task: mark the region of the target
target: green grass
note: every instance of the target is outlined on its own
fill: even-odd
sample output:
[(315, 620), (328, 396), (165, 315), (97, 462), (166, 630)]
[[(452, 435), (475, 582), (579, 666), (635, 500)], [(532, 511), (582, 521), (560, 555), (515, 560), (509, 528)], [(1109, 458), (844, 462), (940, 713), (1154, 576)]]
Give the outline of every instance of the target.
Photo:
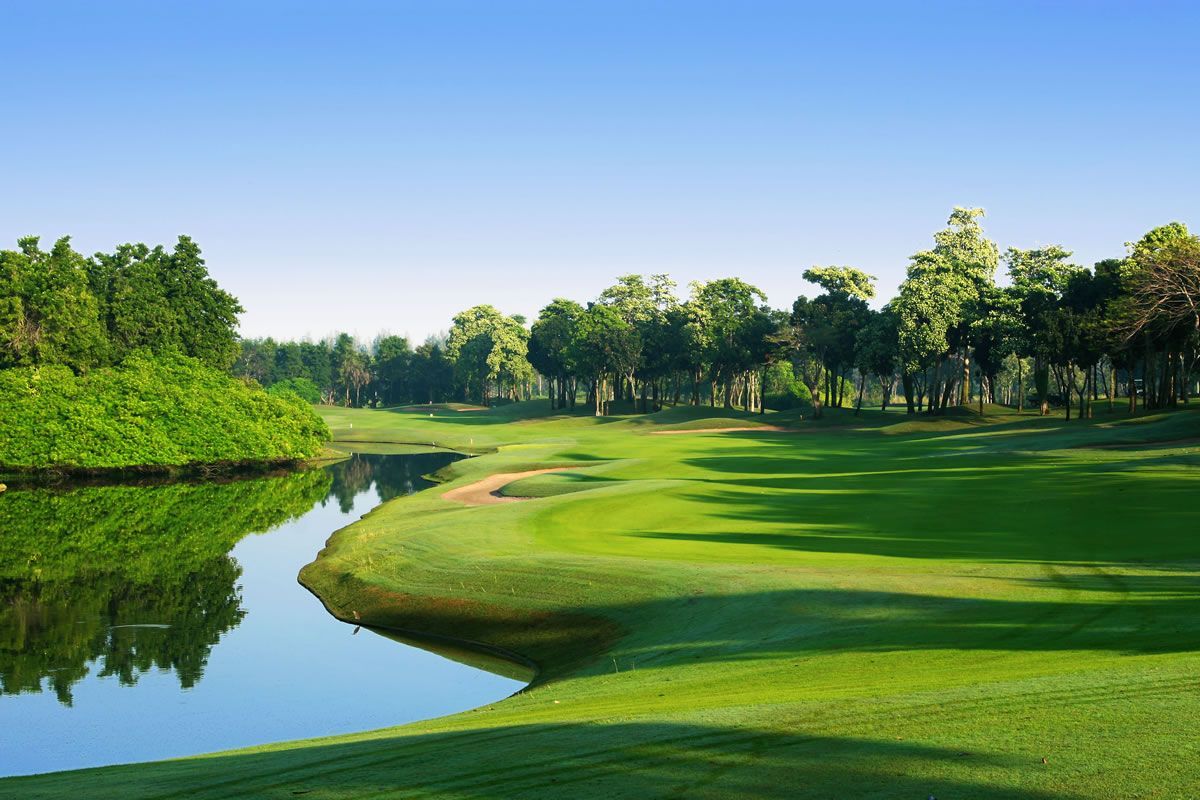
[[(338, 440), (439, 444), (489, 454), (453, 464), (443, 476), (452, 487), (495, 473), (567, 464), (578, 469), (525, 479), (508, 491), (544, 499), (469, 509), (440, 499), (444, 486), (391, 502), (339, 533), (302, 577), (338, 614), (375, 624), (480, 643), (530, 659), (542, 668), (531, 690), (474, 712), (392, 729), (181, 760), (0, 782), (0, 796), (41, 797), (520, 798), (776, 797), (961, 798), (1174, 798), (1200, 795), (1200, 501), (1200, 413), (1190, 411), (1125, 420), (1119, 413), (1082, 423), (989, 410), (938, 420), (865, 412), (860, 418), (834, 411), (819, 425), (784, 414), (765, 417), (801, 431), (648, 436), (660, 424), (702, 427), (703, 409), (599, 420), (526, 403), (489, 412), (328, 411), (326, 418)], [(404, 691), (401, 685), (356, 687), (367, 692)]]

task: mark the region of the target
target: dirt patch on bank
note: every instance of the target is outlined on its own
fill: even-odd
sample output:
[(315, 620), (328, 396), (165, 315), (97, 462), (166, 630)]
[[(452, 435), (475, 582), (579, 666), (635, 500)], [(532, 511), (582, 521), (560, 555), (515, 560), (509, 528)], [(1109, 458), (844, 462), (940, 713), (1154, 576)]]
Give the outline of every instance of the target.
[(443, 499), (471, 506), (489, 505), (498, 503), (528, 500), (533, 498), (506, 496), (499, 492), (504, 486), (521, 479), (536, 475), (573, 469), (570, 467), (557, 467), (510, 473), (498, 473), (471, 484), (449, 490), (442, 495)]

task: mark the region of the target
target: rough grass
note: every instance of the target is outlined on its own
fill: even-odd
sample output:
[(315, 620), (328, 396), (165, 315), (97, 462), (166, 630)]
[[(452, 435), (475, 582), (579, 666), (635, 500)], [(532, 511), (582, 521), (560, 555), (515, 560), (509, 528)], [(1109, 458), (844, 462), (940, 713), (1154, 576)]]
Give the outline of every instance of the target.
[[(832, 412), (819, 426), (772, 414), (801, 433), (733, 432), (654, 437), (655, 417), (595, 420), (534, 405), (507, 406), (498, 413), (333, 411), (326, 418), (340, 440), (427, 442), (496, 453), (453, 464), (442, 476), (454, 487), (493, 473), (575, 464), (576, 470), (523, 480), (511, 493), (547, 495), (537, 501), (471, 508), (443, 501), (444, 486), (391, 502), (339, 533), (302, 577), (338, 614), (374, 624), (479, 642), (530, 659), (542, 669), (531, 690), (476, 711), (399, 728), (170, 762), (0, 781), (0, 795), (17, 797), (596, 798), (698, 797), (1037, 798), (1186, 797), (1200, 795), (1200, 559), (1197, 544), (1200, 412), (1178, 412), (1126, 424), (1119, 414), (1081, 423), (1002, 412), (932, 421), (893, 414)], [(691, 409), (661, 415), (670, 426), (705, 418)], [(403, 683), (360, 691), (403, 692)]]

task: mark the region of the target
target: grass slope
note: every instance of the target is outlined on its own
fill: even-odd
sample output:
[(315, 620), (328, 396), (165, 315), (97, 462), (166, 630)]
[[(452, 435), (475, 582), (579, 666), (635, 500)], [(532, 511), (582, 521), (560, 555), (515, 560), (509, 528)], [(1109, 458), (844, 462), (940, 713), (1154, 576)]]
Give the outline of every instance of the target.
[[(992, 412), (933, 421), (892, 414), (836, 415), (817, 426), (780, 413), (766, 418), (801, 431), (646, 435), (661, 425), (702, 427), (703, 409), (597, 421), (525, 404), (493, 412), (329, 411), (326, 419), (340, 441), (430, 443), (496, 453), (450, 466), (447, 485), (387, 504), (338, 534), (301, 577), (342, 617), (480, 643), (533, 660), (542, 670), (531, 689), (491, 707), (405, 727), (182, 760), (0, 782), (0, 796), (73, 797), (538, 798), (754, 797), (973, 798), (1185, 797), (1200, 794), (1200, 561), (1197, 544), (1200, 412), (1125, 419), (1118, 415), (1084, 423)], [(472, 508), (443, 501), (440, 493), (489, 474), (563, 465), (579, 469), (529, 478), (507, 491), (543, 500)], [(402, 686), (360, 686), (370, 692), (404, 691)]]

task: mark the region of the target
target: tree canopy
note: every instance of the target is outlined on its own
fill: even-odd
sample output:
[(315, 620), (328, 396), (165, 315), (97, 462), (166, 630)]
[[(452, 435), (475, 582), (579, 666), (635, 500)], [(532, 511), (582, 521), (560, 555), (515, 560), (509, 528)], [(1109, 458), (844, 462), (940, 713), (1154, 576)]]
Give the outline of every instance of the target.
[(209, 276), (198, 245), (188, 236), (180, 236), (173, 250), (141, 244), (121, 244), (112, 254), (98, 253), (88, 259), (71, 249), (69, 236), (57, 240), (48, 252), (40, 249), (38, 236), (19, 239), (17, 250), (0, 250), (0, 368), (19, 366), (63, 365), (79, 373), (93, 367), (115, 365), (135, 351), (175, 352), (224, 370), (234, 362), (239, 349), (236, 330), (242, 306)]

